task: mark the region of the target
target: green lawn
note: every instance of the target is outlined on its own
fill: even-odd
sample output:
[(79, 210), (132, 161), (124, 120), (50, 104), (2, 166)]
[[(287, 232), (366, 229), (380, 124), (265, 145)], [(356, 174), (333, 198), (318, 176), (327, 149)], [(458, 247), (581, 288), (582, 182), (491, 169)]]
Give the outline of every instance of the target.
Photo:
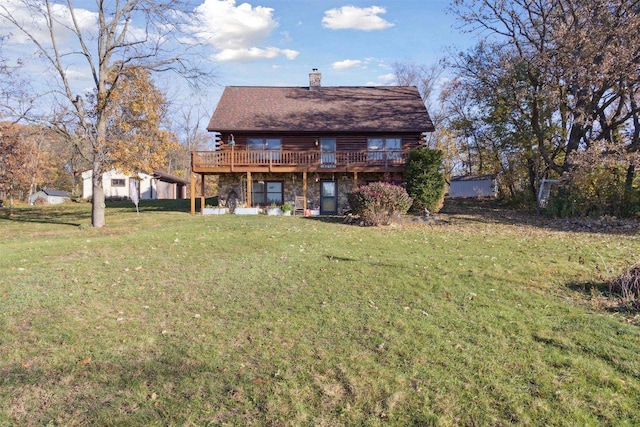
[(173, 426), (230, 425), (580, 425), (639, 425), (640, 417), (640, 330), (633, 313), (619, 311), (602, 282), (638, 260), (640, 242), (636, 235), (571, 232), (514, 220), (508, 215), (446, 215), (446, 225), (416, 224), (378, 228), (345, 225), (336, 220), (295, 217), (187, 215), (180, 204), (162, 207), (142, 205), (139, 215), (130, 203), (108, 207), (106, 228), (90, 229), (89, 205), (69, 205), (58, 208), (19, 208), (10, 219), (6, 209), (0, 212), (0, 426), (82, 425)]

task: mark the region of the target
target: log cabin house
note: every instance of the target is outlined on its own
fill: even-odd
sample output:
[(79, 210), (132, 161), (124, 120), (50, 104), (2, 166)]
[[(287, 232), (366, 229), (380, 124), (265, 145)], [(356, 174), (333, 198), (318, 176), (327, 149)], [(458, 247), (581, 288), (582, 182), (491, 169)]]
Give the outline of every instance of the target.
[(219, 135), (220, 147), (217, 151), (195, 151), (191, 153), (191, 213), (195, 213), (195, 188), (198, 175), (204, 195), (205, 177), (218, 175), (218, 198), (228, 206), (263, 207), (297, 201), (302, 202), (304, 210), (312, 209), (326, 215), (341, 213), (348, 207), (347, 194), (362, 184), (382, 180), (402, 183), (408, 151), (421, 146), (423, 133), (435, 130), (417, 87), (401, 86), (352, 87), (321, 87), (321, 75), (315, 68), (309, 75), (309, 87), (264, 87), (232, 86), (226, 87), (206, 129)]

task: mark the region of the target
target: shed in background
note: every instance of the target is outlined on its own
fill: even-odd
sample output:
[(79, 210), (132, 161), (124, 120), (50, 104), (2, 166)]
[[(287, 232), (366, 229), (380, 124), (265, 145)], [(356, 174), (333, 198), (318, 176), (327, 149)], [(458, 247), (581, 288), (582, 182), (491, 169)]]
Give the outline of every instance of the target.
[(186, 189), (189, 183), (185, 180), (181, 178), (162, 171), (154, 171), (153, 176), (156, 181), (156, 198), (161, 199), (182, 199), (186, 198)]
[(463, 176), (456, 176), (451, 178), (449, 189), (449, 198), (472, 198), (493, 197), (497, 197), (497, 181), (495, 175), (484, 175), (480, 176), (467, 175)]
[[(137, 196), (139, 200), (159, 199), (179, 199), (186, 198), (186, 189), (188, 182), (176, 176), (160, 171), (155, 171), (152, 175), (141, 172), (130, 174), (125, 174), (115, 169), (111, 169), (103, 174), (103, 187), (106, 199), (131, 199), (131, 191), (138, 191)], [(82, 198), (85, 199), (92, 197), (93, 192), (92, 171), (88, 170), (82, 173)], [(130, 180), (136, 180), (137, 184), (133, 187), (129, 185)]]
[(43, 189), (29, 196), (29, 205), (40, 204), (58, 204), (63, 203), (70, 200), (70, 194), (65, 191)]

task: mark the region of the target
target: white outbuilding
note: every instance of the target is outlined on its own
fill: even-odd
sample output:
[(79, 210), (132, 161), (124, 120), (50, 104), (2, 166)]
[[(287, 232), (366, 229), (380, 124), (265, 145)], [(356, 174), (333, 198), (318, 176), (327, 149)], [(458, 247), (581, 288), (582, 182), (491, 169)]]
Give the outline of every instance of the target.
[(58, 204), (63, 203), (70, 200), (70, 194), (65, 191), (43, 189), (29, 196), (29, 205), (40, 204)]
[[(103, 187), (106, 199), (131, 199), (131, 191), (136, 191), (139, 200), (158, 199), (182, 199), (186, 197), (186, 191), (187, 181), (175, 176), (157, 170), (153, 175), (141, 172), (128, 175), (113, 169), (103, 174)], [(92, 179), (93, 173), (90, 169), (82, 173), (82, 199), (92, 198), (93, 192)], [(135, 185), (130, 185), (133, 180)]]
[(492, 175), (475, 176), (470, 175), (456, 176), (451, 178), (449, 189), (449, 198), (470, 198), (497, 197), (497, 184), (496, 177)]

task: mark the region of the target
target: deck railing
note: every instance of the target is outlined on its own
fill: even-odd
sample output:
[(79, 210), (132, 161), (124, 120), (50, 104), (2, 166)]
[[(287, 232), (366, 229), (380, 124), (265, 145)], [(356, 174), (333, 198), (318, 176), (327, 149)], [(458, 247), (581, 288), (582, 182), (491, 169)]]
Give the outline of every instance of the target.
[(263, 151), (238, 150), (234, 151), (192, 151), (192, 158), (194, 169), (203, 168), (220, 168), (237, 166), (248, 167), (252, 166), (259, 167), (263, 166), (278, 167), (304, 167), (335, 168), (354, 166), (383, 166), (387, 167), (404, 165), (406, 161), (406, 154), (400, 151), (339, 151), (333, 152), (307, 151)]

